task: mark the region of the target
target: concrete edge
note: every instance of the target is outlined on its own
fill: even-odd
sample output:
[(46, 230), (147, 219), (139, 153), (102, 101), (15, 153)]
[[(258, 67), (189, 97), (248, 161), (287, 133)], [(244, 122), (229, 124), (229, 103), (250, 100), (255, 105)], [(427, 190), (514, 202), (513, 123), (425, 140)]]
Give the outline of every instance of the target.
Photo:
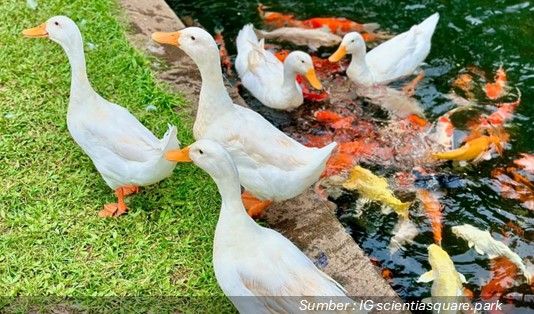
[[(360, 247), (353, 240), (340, 223), (331, 208), (311, 189), (294, 199), (274, 204), (268, 208), (264, 217), (270, 226), (283, 234), (296, 244), (320, 268), (346, 288), (348, 295), (357, 296), (382, 296), (395, 298), (398, 303), (402, 301), (388, 283), (384, 280)], [(170, 68), (164, 69), (155, 69), (159, 78), (184, 95), (191, 105), (190, 112), (194, 118), (197, 105), (201, 82), (200, 75), (196, 66), (188, 56), (180, 50), (173, 47), (167, 47), (154, 43), (150, 38), (151, 33), (157, 31), (174, 31), (185, 27), (181, 21), (163, 0), (144, 1), (140, 0), (116, 0), (125, 10), (134, 32), (126, 34), (128, 38), (135, 47), (149, 52), (168, 63)], [(234, 90), (229, 88), (230, 95), (239, 105), (245, 103)]]

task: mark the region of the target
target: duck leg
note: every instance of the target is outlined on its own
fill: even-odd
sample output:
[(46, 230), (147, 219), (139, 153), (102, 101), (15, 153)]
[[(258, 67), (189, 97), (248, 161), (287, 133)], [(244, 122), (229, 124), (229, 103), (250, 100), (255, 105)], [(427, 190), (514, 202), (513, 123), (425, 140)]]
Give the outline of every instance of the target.
[[(115, 218), (127, 212), (129, 209), (124, 201), (124, 196), (136, 193), (131, 190), (131, 186), (127, 186), (125, 187), (120, 187), (115, 190), (115, 193), (118, 199), (118, 203), (113, 203), (105, 204), (103, 210), (99, 214), (100, 217), (111, 217)], [(130, 194), (125, 194), (126, 191)]]
[(245, 207), (249, 216), (255, 219), (260, 218), (263, 213), (264, 209), (273, 203), (272, 201), (262, 201), (254, 196), (250, 193), (246, 191), (242, 193), (242, 200)]
[(411, 82), (404, 86), (403, 91), (406, 95), (410, 97), (414, 95), (415, 91), (415, 87), (423, 78), (425, 76), (424, 71), (420, 71), (419, 73)]
[(126, 196), (127, 196), (141, 192), (140, 191), (140, 187), (132, 185), (126, 185), (122, 187), (123, 191), (123, 195)]

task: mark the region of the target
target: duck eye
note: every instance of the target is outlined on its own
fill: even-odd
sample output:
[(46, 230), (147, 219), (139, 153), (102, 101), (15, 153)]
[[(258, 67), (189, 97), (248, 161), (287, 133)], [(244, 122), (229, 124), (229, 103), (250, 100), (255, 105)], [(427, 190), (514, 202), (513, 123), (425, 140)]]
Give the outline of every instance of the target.
[(199, 148), (199, 152), (201, 155), (204, 154), (202, 150), (200, 149)]
[(301, 63), (305, 63), (305, 61), (303, 60), (301, 60)]
[(59, 26), (59, 23), (56, 21), (53, 23), (57, 26)]
[(193, 40), (197, 39), (193, 36), (191, 36), (191, 39)]

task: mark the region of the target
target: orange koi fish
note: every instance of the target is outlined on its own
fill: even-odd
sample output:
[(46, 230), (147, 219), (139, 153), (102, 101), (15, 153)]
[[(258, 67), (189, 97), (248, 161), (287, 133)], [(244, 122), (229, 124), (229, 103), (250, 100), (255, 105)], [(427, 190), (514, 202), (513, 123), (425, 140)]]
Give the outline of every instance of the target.
[(362, 24), (355, 22), (345, 18), (312, 18), (303, 21), (304, 27), (316, 29), (317, 28), (328, 28), (331, 32), (336, 34), (343, 35), (349, 32), (355, 31), (360, 33), (364, 32), (369, 33), (373, 32), (381, 26), (376, 23)]
[(511, 288), (514, 284), (514, 279), (517, 272), (517, 266), (505, 257), (500, 256), (491, 260), (492, 267), (491, 272), (491, 280), (482, 288), (481, 295), (482, 299), (486, 300), (490, 299), (495, 296), (500, 297), (505, 290)]
[(417, 195), (422, 204), (424, 209), (427, 216), (431, 221), (432, 229), (435, 243), (441, 246), (442, 234), (442, 218), (443, 220), (442, 211), (442, 207), (437, 198), (433, 193), (427, 190), (421, 189), (417, 189)]
[(233, 75), (231, 62), (228, 56), (228, 53), (225, 47), (225, 44), (224, 39), (222, 35), (222, 31), (218, 30), (215, 30), (216, 34), (214, 37), (215, 41), (219, 47), (219, 51), (221, 62), (225, 67), (228, 75)]
[(330, 126), (335, 129), (344, 128), (350, 128), (351, 125), (354, 120), (354, 117), (344, 117), (333, 112), (328, 110), (322, 110), (324, 111), (319, 111), (314, 113), (315, 118), (320, 122), (328, 124)]
[(328, 177), (339, 173), (347, 169), (351, 169), (356, 161), (357, 156), (353, 154), (342, 153), (335, 151), (331, 156), (327, 162), (325, 169), (321, 177)]
[(504, 91), (506, 86), (507, 77), (505, 72), (503, 68), (501, 67), (500, 67), (497, 72), (494, 78), (495, 82), (493, 83), (487, 83), (485, 86), (486, 96), (490, 99), (497, 99), (503, 96)]
[(534, 155), (531, 154), (521, 153), (522, 158), (518, 159), (514, 161), (515, 164), (524, 168), (522, 169), (532, 174), (534, 174)]
[(263, 9), (265, 9), (269, 7), (267, 7), (260, 3), (257, 8), (259, 14), (263, 19), (265, 24), (274, 26), (279, 27), (303, 27), (302, 21), (293, 19), (294, 15), (292, 14), (284, 14), (277, 12), (271, 12), (267, 11), (266, 13)]
[(474, 87), (474, 83), (472, 75), (465, 73), (461, 73), (456, 80), (452, 83), (453, 87), (456, 87), (464, 91), (467, 98), (468, 99), (472, 99), (476, 98), (472, 91), (473, 87)]
[(411, 114), (406, 117), (406, 121), (410, 122), (415, 129), (422, 130), (428, 125), (428, 121), (423, 118), (419, 117), (420, 116), (413, 114)]
[(364, 33), (364, 40), (369, 41), (380, 39), (387, 39), (393, 37), (385, 34), (371, 34), (381, 26), (376, 23), (361, 24), (345, 18), (311, 18), (303, 21), (301, 20), (295, 19), (293, 14), (285, 14), (277, 12), (265, 11), (263, 10), (269, 8), (267, 7), (260, 3), (257, 8), (259, 14), (263, 19), (265, 24), (279, 27), (297, 27), (309, 29), (328, 28), (333, 34), (343, 35), (349, 32), (354, 31)]
[(307, 134), (303, 136), (308, 140), (304, 143), (305, 146), (310, 147), (318, 147), (320, 148), (325, 146), (333, 142), (333, 135), (328, 133), (324, 135), (315, 135)]

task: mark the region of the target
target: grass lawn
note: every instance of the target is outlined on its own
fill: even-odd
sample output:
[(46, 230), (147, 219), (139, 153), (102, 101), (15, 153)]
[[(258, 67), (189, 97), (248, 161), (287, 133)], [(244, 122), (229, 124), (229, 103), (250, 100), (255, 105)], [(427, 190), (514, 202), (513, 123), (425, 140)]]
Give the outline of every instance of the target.
[[(187, 296), (191, 298), (172, 298), (172, 309), (187, 312), (197, 312), (210, 304), (223, 308), (218, 311), (233, 311), (231, 306), (217, 286), (211, 263), (212, 240), (220, 203), (215, 185), (203, 171), (190, 164), (179, 164), (173, 176), (126, 199), (132, 211), (116, 219), (102, 219), (97, 216), (104, 203), (115, 202), (114, 193), (105, 183), (89, 159), (72, 139), (67, 129), (66, 120), (70, 81), (70, 68), (66, 55), (59, 45), (47, 39), (27, 39), (20, 34), (23, 29), (36, 26), (54, 15), (68, 15), (80, 26), (85, 42), (89, 78), (97, 92), (107, 99), (128, 108), (136, 117), (159, 137), (163, 135), (169, 122), (177, 126), (182, 145), (192, 143), (192, 120), (184, 114), (176, 113), (175, 106), (184, 106), (184, 100), (156, 82), (150, 67), (151, 59), (131, 47), (124, 35), (127, 23), (121, 10), (113, 0), (37, 0), (38, 6), (34, 11), (22, 0), (1, 0), (0, 5), (0, 157), (0, 296), (70, 296), (89, 304), (108, 306), (119, 304), (124, 309), (126, 301), (151, 303), (161, 307), (161, 299), (151, 298), (158, 296)], [(154, 105), (158, 110), (145, 111), (147, 105)], [(217, 301), (204, 296), (218, 296)], [(128, 296), (149, 298), (117, 298)], [(17, 298), (22, 304), (26, 298)]]

